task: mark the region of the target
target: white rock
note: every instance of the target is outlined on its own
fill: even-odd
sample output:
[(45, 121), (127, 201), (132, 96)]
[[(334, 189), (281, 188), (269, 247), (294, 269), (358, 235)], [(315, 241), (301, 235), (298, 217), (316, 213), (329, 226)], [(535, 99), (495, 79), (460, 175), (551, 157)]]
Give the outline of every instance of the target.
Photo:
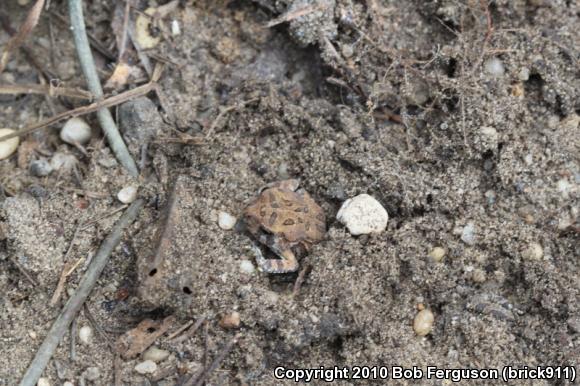
[(527, 249), (523, 251), (522, 255), (525, 259), (538, 261), (542, 259), (544, 255), (544, 251), (542, 245), (538, 243), (534, 242), (529, 245)]
[(72, 382), (68, 381), (67, 381), (63, 383), (63, 386), (74, 386), (74, 384)]
[(181, 31), (179, 21), (174, 19), (171, 23), (171, 31), (173, 36), (177, 36), (181, 34)]
[(416, 315), (414, 319), (413, 328), (416, 334), (420, 336), (425, 336), (429, 334), (432, 330), (433, 325), (434, 321), (434, 316), (432, 312), (428, 309), (420, 310)]
[(505, 68), (503, 62), (499, 59), (494, 57), (489, 59), (485, 61), (484, 66), (484, 68), (486, 72), (494, 77), (500, 77), (504, 75), (505, 73)]
[(236, 223), (237, 219), (233, 216), (226, 212), (220, 211), (218, 214), (218, 224), (220, 228), (225, 230), (229, 230), (233, 229)]
[(160, 349), (156, 347), (152, 346), (154, 347), (151, 347), (143, 353), (143, 359), (152, 361), (156, 363), (160, 362), (164, 360), (169, 357), (170, 353), (169, 351)]
[(91, 327), (87, 325), (80, 327), (79, 332), (80, 333), (78, 333), (80, 341), (85, 344), (90, 344), (92, 339), (93, 332)]
[(498, 148), (499, 135), (496, 129), (492, 127), (486, 126), (480, 127), (481, 138), (483, 142), (484, 149), (490, 149), (494, 150)]
[[(6, 159), (12, 155), (17, 149), (20, 141), (18, 136), (10, 139), (0, 142), (0, 160)], [(4, 128), (0, 130), (0, 137), (6, 136), (15, 132), (15, 130)]]
[(388, 222), (388, 213), (379, 202), (368, 194), (362, 194), (353, 198), (346, 200), (341, 207), (337, 215), (337, 219), (346, 226), (352, 235), (357, 235), (373, 233), (379, 233), (385, 230)]
[(78, 163), (77, 159), (74, 155), (58, 152), (53, 155), (50, 161), (50, 164), (53, 169), (58, 171), (65, 172), (71, 171)]
[(99, 368), (97, 367), (88, 367), (83, 373), (84, 378), (85, 378), (90, 381), (95, 381), (101, 378), (101, 373)]
[(134, 366), (135, 371), (140, 374), (149, 374), (154, 373), (157, 369), (157, 364), (151, 360), (146, 360)]
[(86, 121), (81, 118), (77, 117), (73, 117), (67, 121), (63, 127), (60, 132), (60, 136), (61, 140), (67, 143), (75, 145), (76, 144), (86, 144), (90, 140), (92, 133), (91, 128)]
[(467, 244), (470, 245), (474, 245), (475, 243), (476, 236), (475, 235), (475, 226), (473, 222), (468, 222), (462, 230), (461, 236), (461, 240)]
[(37, 386), (50, 386), (50, 383), (48, 379), (43, 377), (38, 379)]
[(251, 261), (247, 260), (242, 260), (240, 263), (240, 270), (245, 273), (248, 274), (253, 274), (255, 271), (255, 267)]
[(133, 202), (137, 197), (137, 193), (138, 191), (136, 186), (127, 186), (119, 191), (117, 195), (118, 200), (123, 203), (125, 204), (129, 204)]
[(530, 72), (531, 71), (527, 68), (522, 68), (518, 73), (518, 79), (523, 82), (529, 80)]
[(441, 262), (446, 254), (446, 252), (444, 248), (440, 247), (436, 247), (432, 249), (429, 254), (431, 258), (437, 262)]

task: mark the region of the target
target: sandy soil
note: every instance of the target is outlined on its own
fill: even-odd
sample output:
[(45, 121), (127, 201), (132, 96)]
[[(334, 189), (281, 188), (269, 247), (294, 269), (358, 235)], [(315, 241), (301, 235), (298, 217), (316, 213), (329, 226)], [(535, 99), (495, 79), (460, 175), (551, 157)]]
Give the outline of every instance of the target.
[[(213, 385), (289, 385), (273, 377), (275, 367), (389, 366), (459, 368), (492, 368), (578, 365), (580, 361), (580, 251), (579, 236), (580, 132), (579, 5), (573, 1), (452, 1), (257, 0), (251, 1), (183, 1), (161, 21), (160, 44), (145, 53), (168, 63), (160, 82), (165, 101), (152, 94), (113, 109), (133, 156), (144, 165), (140, 178), (132, 179), (116, 161), (99, 132), (82, 151), (59, 140), (58, 126), (25, 136), (16, 155), (0, 164), (0, 385), (16, 385), (101, 242), (121, 214), (117, 191), (134, 184), (147, 204), (114, 253), (99, 282), (42, 376), (53, 385), (112, 385), (115, 379), (124, 385), (175, 385), (203, 369), (237, 333), (240, 339), (206, 383)], [(300, 262), (306, 273), (298, 294), (292, 295), (298, 274), (271, 275), (241, 268), (256, 263), (248, 236), (217, 226), (219, 211), (238, 217), (265, 183), (296, 177), (326, 212), (328, 233)], [(174, 315), (172, 331), (191, 320), (207, 319), (206, 326), (180, 342), (161, 337), (153, 345), (170, 353), (153, 374), (140, 375), (134, 368), (144, 357), (118, 360), (115, 377), (114, 341), (145, 319), (158, 320)], [(45, 12), (27, 45), (43, 65), (67, 86), (85, 88), (69, 29)], [(20, 128), (85, 102), (39, 95), (0, 95), (0, 127)], [(388, 228), (380, 234), (352, 236), (335, 216), (345, 199), (363, 193), (373, 195), (389, 212)], [(125, 8), (112, 1), (94, 1), (86, 6), (88, 30), (117, 55), (112, 16)], [(176, 196), (170, 244), (155, 280), (148, 279), (151, 258), (173, 188)], [(20, 51), (0, 76), (0, 83), (38, 84), (38, 72)], [(64, 156), (72, 163), (40, 178), (30, 169), (30, 162)], [(422, 306), (435, 314), (431, 333), (421, 338), (413, 329), (413, 319)], [(78, 263), (56, 305), (49, 305), (65, 264)], [(2, 10), (14, 27), (25, 17), (27, 8), (9, 0)], [(135, 54), (129, 60), (137, 74), (118, 93), (148, 79)], [(103, 82), (110, 77), (115, 62), (95, 54)], [(240, 314), (239, 328), (225, 328), (219, 321), (234, 311)], [(565, 380), (514, 380), (517, 385), (561, 385)], [(77, 337), (80, 327), (91, 326), (94, 337), (86, 344)], [(444, 385), (450, 381), (422, 379), (390, 383)], [(180, 141), (180, 134), (205, 138), (202, 146)], [(51, 1), (51, 10), (67, 15), (65, 1)], [(140, 2), (132, 13), (134, 19), (144, 8), (163, 4)], [(436, 246), (446, 250), (442, 260), (430, 256)], [(180, 35), (170, 33), (173, 20), (180, 25)], [(90, 114), (87, 120), (97, 132), (98, 122)], [(472, 380), (468, 384), (483, 385), (490, 381)], [(0, 45), (10, 37), (1, 30)], [(367, 384), (353, 379), (341, 384)]]

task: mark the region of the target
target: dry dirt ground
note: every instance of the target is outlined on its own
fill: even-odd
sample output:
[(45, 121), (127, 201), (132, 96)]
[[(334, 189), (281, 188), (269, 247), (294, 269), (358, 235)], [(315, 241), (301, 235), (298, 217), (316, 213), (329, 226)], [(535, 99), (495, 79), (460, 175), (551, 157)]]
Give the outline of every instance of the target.
[[(579, 235), (580, 133), (579, 4), (573, 0), (430, 1), (410, 0), (258, 0), (254, 1), (182, 1), (158, 23), (159, 45), (144, 52), (152, 60), (168, 63), (160, 81), (165, 101), (152, 94), (113, 109), (131, 150), (143, 167), (140, 179), (131, 179), (116, 161), (99, 132), (82, 151), (61, 141), (57, 133), (62, 124), (26, 135), (16, 155), (0, 164), (0, 385), (16, 385), (67, 298), (73, 293), (90, 259), (121, 213), (117, 192), (128, 185), (137, 185), (147, 204), (123, 238), (70, 332), (63, 340), (43, 375), (53, 385), (113, 385), (174, 385), (202, 370), (237, 333), (240, 339), (209, 378), (210, 385), (289, 385), (272, 377), (274, 367), (311, 368), (354, 365), (459, 368), (500, 368), (504, 366), (580, 365), (580, 250)], [(298, 178), (327, 215), (327, 236), (300, 261), (307, 270), (299, 293), (292, 296), (298, 274), (272, 275), (246, 269), (256, 262), (248, 236), (217, 226), (220, 210), (238, 217), (262, 185), (288, 177)], [(53, 0), (26, 44), (42, 66), (65, 86), (85, 88), (69, 29), (49, 11), (67, 15), (66, 1)], [(143, 357), (116, 361), (112, 348), (119, 336), (145, 319), (159, 320), (174, 315), (169, 334), (188, 321), (206, 318), (207, 324), (181, 342), (161, 337), (153, 345), (171, 353), (152, 374), (141, 375), (134, 370)], [(0, 95), (0, 127), (21, 128), (86, 102), (38, 95)], [(380, 234), (353, 237), (335, 217), (345, 199), (363, 193), (373, 195), (389, 212), (388, 228)], [(148, 285), (142, 268), (151, 253), (172, 186), (176, 192), (175, 225), (158, 281)], [(105, 0), (85, 3), (88, 30), (117, 57), (112, 15), (124, 10), (124, 3)], [(0, 77), (0, 83), (39, 84), (39, 72), (20, 50)], [(416, 336), (412, 324), (420, 303), (434, 313), (433, 331), (425, 337)], [(16, 28), (30, 6), (4, 0), (0, 8), (7, 22)], [(139, 60), (132, 51), (128, 61), (138, 74), (109, 93), (124, 91), (148, 80)], [(35, 177), (30, 162), (58, 157), (68, 160), (47, 176)], [(56, 305), (49, 304), (65, 265), (79, 262)], [(116, 61), (94, 54), (103, 82), (110, 76)], [(218, 321), (236, 310), (241, 321), (238, 329), (223, 328)], [(131, 20), (147, 8), (165, 3), (135, 0)], [(564, 385), (566, 380), (517, 380), (518, 385)], [(89, 343), (80, 342), (78, 330), (89, 325), (94, 333)], [(445, 380), (392, 381), (392, 384), (446, 384)], [(205, 139), (201, 146), (183, 141), (182, 134)], [(429, 256), (435, 246), (447, 251), (441, 260)], [(1, 30), (0, 42), (3, 46), (10, 36)], [(99, 123), (89, 114), (88, 120), (95, 130)], [(181, 27), (178, 35), (172, 33), (172, 23)], [(352, 380), (341, 384), (366, 384)]]

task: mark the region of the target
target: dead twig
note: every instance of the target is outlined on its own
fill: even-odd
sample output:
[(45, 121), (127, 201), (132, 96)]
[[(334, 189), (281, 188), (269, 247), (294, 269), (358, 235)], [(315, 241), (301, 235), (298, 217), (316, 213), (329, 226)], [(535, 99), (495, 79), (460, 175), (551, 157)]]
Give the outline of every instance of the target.
[(136, 88), (89, 105), (80, 107), (75, 109), (63, 112), (38, 123), (32, 125), (11, 134), (1, 137), (0, 138), (0, 142), (15, 137), (19, 137), (44, 127), (46, 127), (68, 118), (84, 115), (98, 111), (99, 109), (111, 107), (122, 103), (128, 100), (145, 95), (157, 87), (157, 86), (154, 82), (150, 82), (142, 86)]
[(90, 92), (77, 88), (55, 87), (48, 84), (43, 84), (39, 85), (35, 84), (23, 85), (18, 85), (0, 85), (0, 94), (10, 95), (17, 94), (41, 94), (53, 97), (63, 96), (68, 97), (88, 100), (92, 100), (93, 96)]
[(71, 323), (78, 313), (90, 293), (96, 284), (113, 251), (120, 242), (125, 230), (137, 217), (144, 204), (144, 199), (137, 199), (127, 210), (115, 225), (108, 236), (105, 238), (80, 282), (77, 289), (64, 306), (60, 314), (53, 324), (19, 384), (21, 386), (34, 386), (37, 382), (57, 347)]
[(35, 289), (39, 289), (39, 284), (29, 273), (14, 257), (10, 256), (9, 260), (10, 260), (15, 267), (21, 272), (32, 285)]
[(0, 58), (0, 73), (2, 73), (10, 58), (11, 52), (20, 46), (30, 34), (38, 22), (44, 4), (44, 0), (37, 0), (36, 2), (30, 10), (24, 22), (20, 27), (18, 31), (7, 43)]
[(204, 369), (199, 375), (193, 376), (184, 382), (182, 386), (201, 386), (206, 380), (211, 373), (216, 369), (238, 341), (241, 336), (241, 333), (238, 333), (224, 346), (216, 358), (209, 367)]
[[(94, 94), (97, 99), (102, 99), (104, 94), (98, 75), (86, 32), (82, 8), (82, 0), (68, 0), (71, 23), (73, 30), (74, 40), (82, 70), (87, 81), (89, 90)], [(97, 111), (97, 117), (102, 128), (107, 138), (112, 151), (121, 164), (133, 177), (137, 177), (139, 173), (137, 166), (117, 128), (110, 111), (106, 108), (102, 108)]]
[(193, 323), (193, 320), (187, 323), (169, 336), (166, 341), (171, 341), (171, 343), (178, 343), (183, 341), (194, 335), (197, 330), (199, 329), (206, 319), (206, 317), (202, 315), (195, 323), (192, 328), (185, 333), (183, 335), (179, 336), (182, 332), (188, 329)]
[(270, 28), (277, 25), (287, 22), (291, 21), (299, 17), (305, 16), (309, 14), (321, 10), (323, 10), (327, 7), (320, 5), (315, 6), (313, 5), (309, 5), (299, 9), (288, 12), (274, 19), (267, 23), (264, 27), (266, 28)]
[(313, 268), (310, 264), (306, 264), (299, 273), (294, 285), (293, 290), (292, 296), (296, 297), (298, 294), (300, 290), (305, 279), (306, 274)]
[(257, 97), (244, 101), (240, 102), (228, 107), (220, 109), (219, 113), (207, 130), (206, 137), (207, 139), (212, 134), (220, 120), (227, 114), (232, 111), (242, 108), (246, 105), (253, 102), (257, 101), (261, 98)]

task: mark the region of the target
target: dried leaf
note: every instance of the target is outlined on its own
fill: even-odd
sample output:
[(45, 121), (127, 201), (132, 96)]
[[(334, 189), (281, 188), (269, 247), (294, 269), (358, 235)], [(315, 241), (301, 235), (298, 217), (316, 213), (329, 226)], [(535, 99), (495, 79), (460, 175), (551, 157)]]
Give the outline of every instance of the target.
[(171, 328), (175, 320), (174, 316), (170, 316), (161, 321), (155, 321), (148, 319), (142, 321), (138, 326), (119, 337), (116, 344), (116, 349), (123, 359), (129, 359), (134, 358), (144, 351)]
[(128, 64), (123, 62), (119, 62), (114, 69), (113, 73), (104, 86), (105, 89), (112, 89), (116, 90), (122, 87), (127, 84), (128, 79), (131, 73), (131, 68)]
[(0, 74), (4, 69), (9, 60), (11, 52), (20, 46), (30, 34), (38, 22), (41, 13), (45, 2), (44, 0), (37, 0), (36, 2), (29, 12), (24, 22), (20, 27), (17, 33), (10, 39), (6, 45), (0, 58)]

